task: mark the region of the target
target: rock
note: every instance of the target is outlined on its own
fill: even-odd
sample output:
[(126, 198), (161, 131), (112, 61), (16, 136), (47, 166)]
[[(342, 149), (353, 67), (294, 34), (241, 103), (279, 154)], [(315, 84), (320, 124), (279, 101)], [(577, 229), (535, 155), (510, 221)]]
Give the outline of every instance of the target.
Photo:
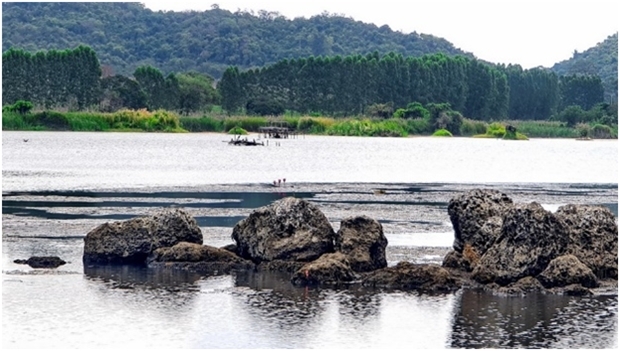
[(353, 270), (357, 272), (365, 272), (387, 267), (387, 262), (385, 252), (388, 242), (383, 232), (382, 226), (377, 220), (364, 216), (348, 217), (341, 221), (340, 228), (336, 234), (335, 245), (335, 250), (344, 254)]
[(597, 279), (591, 269), (589, 268), (574, 256), (569, 254), (558, 257), (552, 260), (544, 271), (536, 277), (545, 288), (562, 287), (574, 284), (579, 284), (588, 288), (593, 288), (597, 287)]
[(19, 264), (26, 264), (33, 268), (56, 268), (67, 263), (65, 261), (56, 256), (33, 256), (26, 260), (20, 259), (15, 260), (12, 262)]
[(170, 247), (182, 241), (201, 244), (203, 239), (201, 231), (194, 218), (184, 211), (179, 209), (165, 210), (150, 216), (140, 217), (124, 221), (102, 224), (95, 228), (86, 235), (83, 256), (84, 265), (97, 264), (145, 264), (148, 256), (153, 253), (157, 248)]
[(306, 264), (306, 262), (294, 261), (276, 260), (271, 261), (263, 261), (257, 265), (257, 270), (263, 272), (273, 272), (290, 273), (294, 273)]
[(605, 207), (600, 206), (582, 205), (570, 205), (561, 206), (557, 211), (556, 215), (564, 220), (568, 226), (570, 239), (567, 252), (573, 255), (580, 261), (590, 268), (595, 275), (601, 279), (605, 279), (609, 278), (618, 279), (618, 231), (617, 220), (611, 211)]
[(173, 246), (157, 249), (148, 257), (148, 263), (150, 267), (159, 267), (176, 268), (209, 273), (228, 273), (235, 269), (249, 269), (254, 268), (253, 263), (243, 259), (229, 251), (211, 246), (185, 242), (181, 242)]
[(490, 284), (484, 287), (487, 290), (489, 290), (496, 294), (502, 295), (515, 296), (522, 296), (528, 293), (533, 292), (544, 291), (545, 289), (537, 279), (533, 277), (529, 276), (520, 279), (517, 281), (506, 286), (501, 286), (495, 283)]
[(236, 254), (237, 250), (237, 246), (234, 244), (231, 244), (221, 247), (221, 249), (229, 251)]
[(368, 273), (362, 282), (363, 286), (379, 288), (383, 288), (409, 290), (419, 290), (427, 292), (446, 292), (458, 290), (460, 287), (460, 282), (445, 269), (438, 265), (430, 264), (416, 264), (402, 261), (395, 266), (381, 269)]
[(237, 223), (233, 229), (232, 237), (237, 246), (237, 254), (242, 257), (258, 263), (263, 261), (282, 260), (288, 260), (308, 262), (316, 259), (325, 253), (334, 252), (333, 242), (335, 234), (328, 219), (315, 205), (305, 200), (289, 197), (277, 201), (269, 205), (255, 210), (246, 218)]
[(473, 247), (478, 254), (482, 256), (493, 243), (499, 234), (502, 224), (502, 216), (513, 206), (513, 202), (507, 195), (495, 190), (485, 189), (474, 189), (458, 196), (450, 200), (448, 206), (448, 213), (454, 229), (455, 234), (455, 238), (453, 246), (456, 251), (462, 252), (465, 244), (468, 243)]
[(357, 278), (349, 263), (348, 258), (343, 254), (339, 252), (333, 253), (325, 254), (316, 260), (306, 264), (295, 273), (291, 280), (292, 283), (297, 286), (320, 285), (337, 285), (341, 283), (350, 282)]
[(527, 276), (536, 276), (544, 270), (552, 259), (565, 253), (568, 245), (568, 229), (564, 221), (553, 214), (545, 210), (537, 203), (519, 204), (508, 210), (504, 218), (500, 236), (481, 258), (479, 263), (474, 269), (472, 275), (473, 279), (480, 283), (485, 284), (495, 282), (502, 286), (505, 286)]
[(586, 296), (593, 295), (593, 292), (589, 289), (579, 284), (573, 284), (563, 288), (560, 292), (564, 294), (564, 295), (573, 296)]

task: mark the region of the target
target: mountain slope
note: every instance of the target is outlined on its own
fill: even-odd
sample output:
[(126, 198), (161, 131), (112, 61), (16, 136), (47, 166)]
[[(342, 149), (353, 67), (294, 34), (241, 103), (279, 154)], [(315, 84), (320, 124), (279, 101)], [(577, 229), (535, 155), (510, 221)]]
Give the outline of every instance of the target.
[(593, 47), (581, 53), (575, 51), (572, 58), (555, 64), (551, 69), (559, 75), (583, 74), (598, 75), (602, 80), (605, 90), (606, 101), (611, 96), (615, 97), (617, 102), (618, 88), (618, 33), (615, 33)]
[(31, 51), (73, 48), (81, 44), (89, 46), (95, 50), (103, 65), (111, 66), (115, 73), (130, 74), (139, 66), (145, 64), (153, 65), (165, 72), (195, 70), (219, 77), (228, 65), (235, 65), (241, 68), (258, 67), (287, 58), (328, 55), (366, 54), (375, 51), (382, 54), (392, 51), (408, 56), (419, 56), (431, 53), (473, 56), (456, 48), (445, 39), (418, 33), (405, 34), (393, 31), (387, 26), (378, 27), (348, 18), (326, 14), (315, 16), (309, 19), (299, 18), (290, 20), (276, 13), (261, 11), (256, 15), (244, 12), (233, 13), (217, 8), (202, 12), (154, 12), (137, 3), (3, 3), (3, 52), (13, 47)]

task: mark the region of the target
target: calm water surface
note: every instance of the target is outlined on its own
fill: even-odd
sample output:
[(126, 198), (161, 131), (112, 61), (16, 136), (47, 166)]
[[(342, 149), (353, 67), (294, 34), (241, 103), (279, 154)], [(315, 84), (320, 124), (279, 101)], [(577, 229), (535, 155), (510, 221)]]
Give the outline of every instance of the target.
[[(231, 227), (254, 208), (267, 204), (287, 194), (264, 190), (272, 180), (286, 178), (291, 188), (303, 183), (304, 189), (294, 195), (314, 201), (337, 223), (341, 217), (365, 211), (385, 221), (392, 264), (401, 259), (439, 263), (452, 241), (449, 222), (434, 212), (445, 212), (446, 199), (432, 197), (447, 183), (478, 183), (527, 184), (525, 194), (555, 194), (586, 197), (597, 192), (617, 194), (617, 141), (533, 140), (522, 142), (495, 140), (416, 138), (402, 139), (304, 136), (263, 147), (229, 147), (227, 135), (205, 134), (2, 132), (3, 233), (2, 348), (89, 348), (93, 347), (244, 348), (613, 348), (617, 347), (617, 294), (579, 298), (535, 294), (521, 298), (498, 297), (466, 290), (444, 295), (424, 295), (413, 292), (355, 290), (301, 289), (292, 287), (286, 275), (251, 273), (205, 277), (189, 273), (130, 267), (82, 267), (83, 237), (90, 228), (104, 221), (130, 218), (156, 207), (183, 206), (195, 212), (208, 245), (222, 246), (230, 242)], [(55, 270), (37, 270), (11, 262), (34, 255), (57, 255), (70, 263)], [(396, 200), (373, 203), (371, 182), (383, 184)], [(352, 190), (325, 192), (325, 183)], [(423, 218), (412, 221), (400, 215), (413, 211)], [(220, 184), (240, 185), (233, 191), (220, 192)], [(617, 212), (617, 199), (604, 203)], [(555, 183), (569, 183), (555, 189)], [(561, 197), (549, 206), (561, 204)]]

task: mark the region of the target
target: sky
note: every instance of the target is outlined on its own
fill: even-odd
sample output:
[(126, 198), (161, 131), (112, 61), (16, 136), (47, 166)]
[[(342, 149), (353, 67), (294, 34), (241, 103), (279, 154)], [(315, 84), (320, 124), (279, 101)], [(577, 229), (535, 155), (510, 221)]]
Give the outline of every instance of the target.
[(456, 47), (474, 54), (477, 58), (495, 63), (520, 64), (524, 69), (540, 66), (549, 67), (558, 62), (571, 58), (575, 50), (581, 53), (618, 31), (620, 0), (518, 0), (485, 0), (382, 0), (378, 1), (328, 0), (296, 1), (292, 0), (212, 0), (192, 1), (178, 0), (174, 1), (141, 1), (150, 10), (179, 11), (193, 10), (198, 11), (210, 10), (214, 3), (221, 8), (234, 12), (238, 10), (258, 10), (276, 11), (288, 18), (309, 17), (326, 12), (341, 14), (356, 20), (381, 26), (387, 24), (391, 29), (407, 33), (413, 32), (429, 34), (446, 39)]

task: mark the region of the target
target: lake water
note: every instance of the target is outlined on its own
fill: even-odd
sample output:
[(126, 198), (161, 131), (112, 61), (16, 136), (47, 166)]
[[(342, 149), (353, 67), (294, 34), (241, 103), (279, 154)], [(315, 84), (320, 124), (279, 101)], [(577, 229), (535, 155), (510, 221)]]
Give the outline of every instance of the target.
[[(228, 245), (233, 225), (256, 208), (288, 195), (304, 198), (317, 204), (336, 228), (343, 217), (365, 213), (381, 221), (388, 239), (388, 264), (405, 261), (440, 263), (452, 243), (451, 226), (447, 217), (447, 201), (457, 193), (479, 186), (498, 188), (517, 201), (539, 201), (550, 211), (567, 202), (606, 204), (617, 216), (618, 140), (590, 141), (536, 139), (525, 142), (462, 138), (371, 138), (304, 136), (285, 140), (263, 140), (268, 146), (245, 147), (228, 145), (229, 135), (213, 134), (84, 133), (72, 132), (2, 132), (3, 235), (2, 252), (2, 348), (52, 347), (273, 348), (617, 348), (618, 292), (575, 297), (534, 294), (523, 297), (502, 297), (466, 290), (451, 294), (429, 295), (413, 292), (293, 288), (286, 275), (248, 272), (231, 275), (205, 277), (186, 272), (173, 272), (131, 267), (83, 267), (81, 260), (84, 234), (105, 221), (126, 219), (165, 207), (183, 207), (196, 217), (209, 246)], [(14, 259), (53, 254), (69, 262), (55, 270), (42, 270), (12, 263)], [(282, 188), (269, 186), (276, 179), (287, 179)]]

